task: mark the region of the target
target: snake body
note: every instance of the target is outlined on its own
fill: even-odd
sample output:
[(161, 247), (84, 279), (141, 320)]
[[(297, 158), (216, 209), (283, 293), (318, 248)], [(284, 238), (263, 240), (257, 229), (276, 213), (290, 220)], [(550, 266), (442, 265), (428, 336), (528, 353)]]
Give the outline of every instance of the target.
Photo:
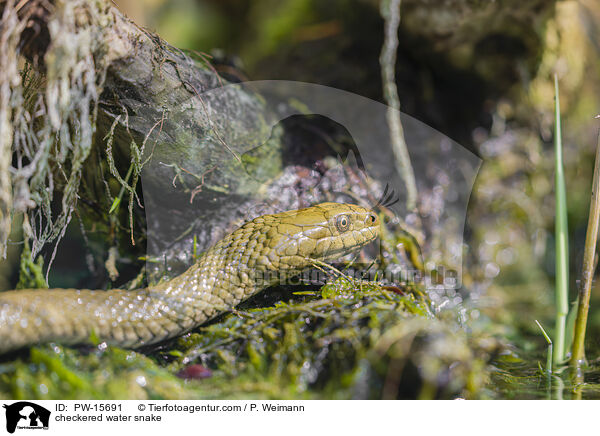
[(147, 288), (130, 291), (118, 290), (37, 289), (15, 290), (0, 293), (0, 354), (39, 343), (56, 341), (65, 344), (77, 344), (89, 342), (92, 335), (102, 342), (130, 348), (134, 348), (155, 343), (183, 334), (236, 305), (282, 278), (293, 276), (312, 265), (314, 259), (324, 261), (338, 257), (372, 242), (379, 234), (378, 218), (372, 211), (355, 205), (335, 203), (323, 203), (312, 207), (259, 217), (245, 224), (219, 241), (184, 273), (172, 279)]

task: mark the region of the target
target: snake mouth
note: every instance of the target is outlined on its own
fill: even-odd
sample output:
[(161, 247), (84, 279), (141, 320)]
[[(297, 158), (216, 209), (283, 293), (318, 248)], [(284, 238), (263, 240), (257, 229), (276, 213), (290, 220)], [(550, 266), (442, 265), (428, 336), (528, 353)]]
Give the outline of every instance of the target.
[(339, 235), (335, 237), (323, 238), (318, 245), (322, 245), (320, 256), (323, 260), (335, 260), (335, 259), (357, 251), (375, 241), (379, 235), (379, 226), (377, 220), (375, 220), (376, 225), (372, 225), (356, 230), (350, 231), (343, 235)]

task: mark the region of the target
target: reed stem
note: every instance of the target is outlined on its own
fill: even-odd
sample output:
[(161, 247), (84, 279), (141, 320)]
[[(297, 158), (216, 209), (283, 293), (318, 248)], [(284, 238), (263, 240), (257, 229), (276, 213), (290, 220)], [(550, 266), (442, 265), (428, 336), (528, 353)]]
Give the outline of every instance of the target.
[(599, 133), (596, 153), (590, 207), (585, 243), (582, 273), (579, 290), (579, 302), (575, 324), (573, 350), (570, 365), (578, 367), (585, 363), (585, 351), (584, 344), (591, 291), (591, 287), (595, 269), (595, 257), (599, 223), (600, 217), (600, 198), (598, 190), (600, 186), (600, 135)]
[(568, 311), (568, 282), (569, 278), (568, 265), (569, 254), (568, 237), (567, 205), (564, 172), (563, 167), (559, 91), (557, 75), (555, 75), (555, 187), (556, 210), (555, 225), (556, 279), (555, 286), (556, 310), (554, 350), (553, 362), (555, 366), (562, 364), (565, 358), (565, 344), (566, 322)]

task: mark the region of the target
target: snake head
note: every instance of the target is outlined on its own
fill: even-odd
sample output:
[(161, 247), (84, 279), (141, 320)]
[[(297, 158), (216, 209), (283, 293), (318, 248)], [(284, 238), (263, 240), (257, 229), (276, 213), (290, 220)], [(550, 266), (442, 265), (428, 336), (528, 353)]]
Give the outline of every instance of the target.
[(377, 215), (371, 210), (355, 205), (328, 202), (302, 209), (272, 215), (273, 219), (268, 235), (269, 244), (271, 249), (268, 256), (273, 266), (285, 269), (301, 269), (310, 265), (310, 259), (331, 260), (347, 254), (360, 248), (375, 240), (379, 234), (379, 220)]

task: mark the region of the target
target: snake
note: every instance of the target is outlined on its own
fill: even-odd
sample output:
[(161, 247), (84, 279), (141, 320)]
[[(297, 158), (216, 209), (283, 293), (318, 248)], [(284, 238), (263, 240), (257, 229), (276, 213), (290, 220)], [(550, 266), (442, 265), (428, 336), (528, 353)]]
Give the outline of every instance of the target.
[(176, 337), (188, 332), (227, 311), (262, 290), (284, 279), (295, 276), (319, 262), (331, 261), (360, 248), (375, 240), (379, 234), (379, 218), (373, 210), (352, 204), (325, 202), (306, 208), (259, 216), (225, 236), (198, 258), (196, 262), (180, 275), (147, 287), (133, 290), (45, 289), (25, 289), (0, 292), (0, 354), (43, 343), (53, 342), (70, 345), (94, 342), (134, 349)]

